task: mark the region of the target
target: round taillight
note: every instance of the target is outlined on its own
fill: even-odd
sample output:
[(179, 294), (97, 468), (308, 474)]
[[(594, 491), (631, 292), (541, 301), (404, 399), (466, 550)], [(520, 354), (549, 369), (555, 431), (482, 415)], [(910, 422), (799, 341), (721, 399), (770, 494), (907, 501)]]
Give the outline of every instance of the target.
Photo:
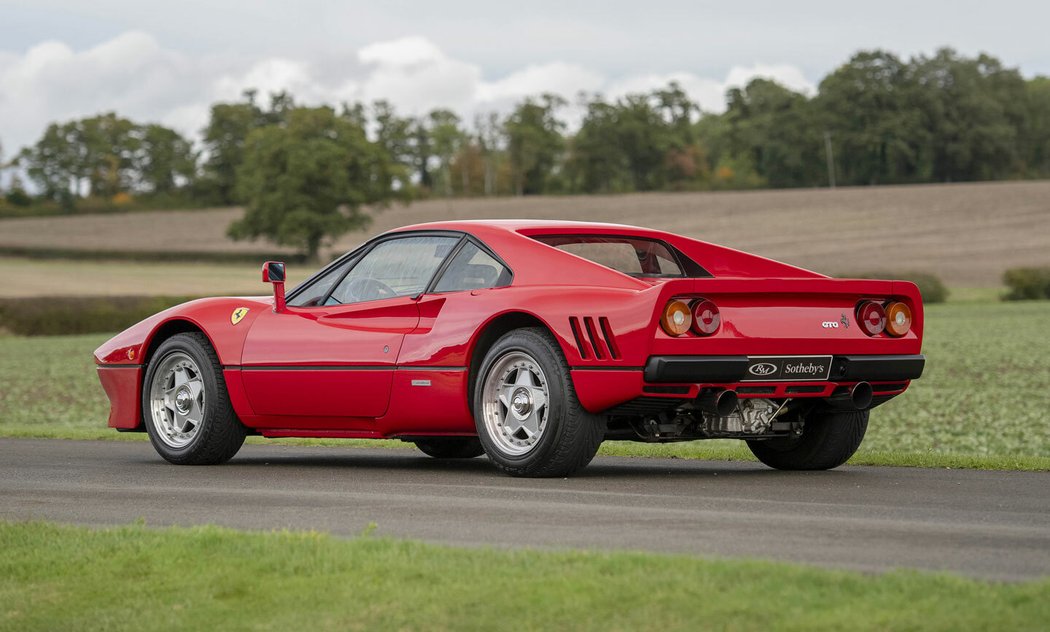
[(892, 302), (886, 309), (886, 331), (891, 335), (897, 337), (905, 336), (910, 329), (912, 322), (912, 314), (910, 308), (905, 304), (901, 302)]
[(857, 309), (857, 319), (862, 329), (867, 335), (874, 336), (881, 334), (886, 327), (887, 319), (886, 312), (880, 303), (872, 301), (865, 301), (860, 304)]
[(714, 334), (720, 328), (721, 316), (718, 308), (712, 301), (705, 299), (699, 299), (692, 304), (692, 318), (693, 322), (692, 327), (695, 332), (700, 335), (706, 336)]
[(682, 300), (672, 300), (666, 305), (661, 318), (661, 326), (670, 336), (679, 336), (688, 332), (692, 324), (692, 316), (688, 305)]

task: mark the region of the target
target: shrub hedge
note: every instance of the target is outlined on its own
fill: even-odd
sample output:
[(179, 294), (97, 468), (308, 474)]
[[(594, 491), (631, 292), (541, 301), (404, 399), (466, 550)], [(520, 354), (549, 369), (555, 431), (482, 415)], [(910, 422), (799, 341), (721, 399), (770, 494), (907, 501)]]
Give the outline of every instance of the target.
[(37, 297), (0, 300), (0, 327), (15, 334), (30, 336), (53, 335), (66, 335), (120, 331), (153, 314), (196, 297), (138, 296), (117, 297)]
[(842, 277), (864, 279), (891, 279), (911, 281), (917, 285), (923, 300), (924, 304), (942, 303), (946, 301), (950, 292), (938, 276), (929, 272), (913, 271), (874, 271), (860, 273), (837, 275)]
[(1003, 280), (1008, 289), (1008, 293), (1003, 296), (1003, 300), (1017, 300), (1050, 299), (1050, 267), (1027, 267), (1023, 268), (1014, 268), (1006, 270), (1003, 275)]

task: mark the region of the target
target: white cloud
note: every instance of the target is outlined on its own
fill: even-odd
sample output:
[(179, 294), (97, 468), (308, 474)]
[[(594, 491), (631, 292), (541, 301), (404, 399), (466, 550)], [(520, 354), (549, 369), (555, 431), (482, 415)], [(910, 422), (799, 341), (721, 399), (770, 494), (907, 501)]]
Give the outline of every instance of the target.
[[(487, 79), (476, 60), (455, 59), (425, 37), (407, 37), (368, 44), (355, 52), (315, 54), (314, 58), (267, 57), (250, 62), (228, 56), (196, 56), (163, 47), (153, 35), (132, 30), (80, 52), (57, 40), (40, 43), (19, 54), (0, 52), (0, 139), (9, 152), (35, 141), (48, 123), (112, 110), (135, 120), (163, 122), (192, 137), (206, 124), (210, 103), (240, 99), (243, 91), (253, 87), (262, 95), (285, 89), (303, 103), (311, 104), (388, 99), (403, 113), (420, 114), (438, 107), (451, 108), (468, 120), (477, 112), (491, 110), (505, 111), (523, 97), (551, 91), (573, 102), (580, 91), (615, 97), (665, 86), (675, 80), (707, 111), (722, 111), (726, 87), (743, 85), (756, 76), (770, 77), (793, 89), (811, 92), (815, 89), (798, 68), (790, 65), (755, 65), (734, 67), (723, 77), (706, 77), (687, 71), (610, 76), (590, 67), (561, 60), (530, 65)], [(566, 112), (570, 124), (578, 121), (579, 111)]]
[(578, 65), (560, 62), (538, 65), (531, 65), (500, 79), (480, 85), (476, 93), (477, 100), (481, 102), (496, 102), (506, 100), (516, 101), (525, 97), (548, 93), (570, 97), (581, 91), (590, 92), (599, 91), (607, 81), (601, 74)]

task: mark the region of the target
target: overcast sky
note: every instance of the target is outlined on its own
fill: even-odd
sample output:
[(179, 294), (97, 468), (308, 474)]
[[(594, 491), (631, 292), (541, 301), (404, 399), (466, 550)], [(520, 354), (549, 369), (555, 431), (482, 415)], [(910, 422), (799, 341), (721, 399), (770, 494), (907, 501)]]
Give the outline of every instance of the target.
[(255, 86), (264, 92), (284, 88), (306, 103), (390, 99), (405, 113), (420, 113), (441, 105), (467, 115), (489, 109), (504, 109), (523, 96), (551, 90), (572, 99), (580, 90), (613, 96), (679, 81), (706, 110), (721, 110), (726, 86), (742, 84), (754, 76), (769, 76), (797, 90), (814, 90), (821, 77), (860, 48), (884, 48), (906, 57), (949, 45), (969, 56), (985, 50), (1027, 75), (1050, 74), (1050, 2), (1003, 0), (994, 3), (883, 0), (877, 3), (838, 1), (757, 2), (534, 0), (518, 3), (442, 0), (434, 2), (302, 0), (274, 3), (244, 0), (174, 0), (0, 1), (0, 139), (7, 152), (36, 140), (48, 122), (113, 110), (136, 120), (162, 122), (194, 136), (206, 121), (210, 102), (237, 99), (243, 89)]

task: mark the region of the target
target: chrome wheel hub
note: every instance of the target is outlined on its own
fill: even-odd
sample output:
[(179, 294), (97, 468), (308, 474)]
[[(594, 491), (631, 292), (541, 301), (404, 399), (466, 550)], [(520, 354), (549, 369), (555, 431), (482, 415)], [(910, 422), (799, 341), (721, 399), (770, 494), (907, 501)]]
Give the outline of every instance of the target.
[(150, 411), (154, 427), (161, 441), (173, 448), (183, 448), (195, 439), (205, 421), (205, 391), (200, 369), (194, 360), (184, 352), (174, 351), (161, 359), (149, 385)]
[(192, 403), (192, 396), (188, 388), (181, 388), (176, 392), (175, 403), (176, 410), (180, 413), (184, 415), (190, 411)]
[(529, 389), (523, 388), (517, 388), (514, 392), (511, 402), (511, 409), (515, 417), (521, 420), (527, 420), (533, 407), (532, 397)]
[(512, 456), (523, 455), (534, 449), (547, 427), (549, 394), (548, 384), (544, 373), (536, 360), (526, 353), (514, 350), (504, 355), (493, 364), (484, 379), (482, 389), (482, 404), (485, 430), (500, 451)]

